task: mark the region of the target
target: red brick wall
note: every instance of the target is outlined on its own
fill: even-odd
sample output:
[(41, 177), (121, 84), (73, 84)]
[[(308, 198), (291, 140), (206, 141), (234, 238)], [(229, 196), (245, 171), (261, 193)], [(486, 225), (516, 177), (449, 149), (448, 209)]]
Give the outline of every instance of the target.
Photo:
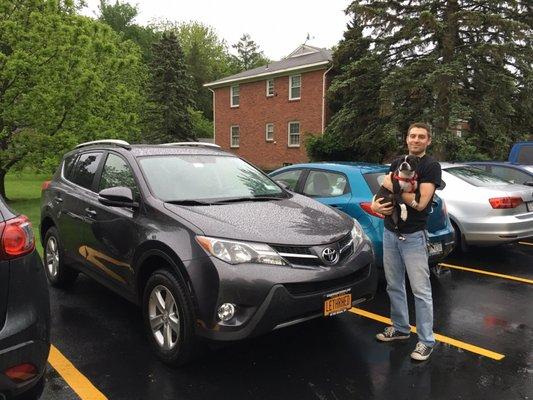
[[(260, 167), (269, 170), (275, 169), (286, 163), (299, 163), (308, 161), (305, 146), (305, 136), (310, 133), (317, 134), (322, 134), (322, 113), (323, 79), (324, 70), (301, 73), (301, 100), (289, 100), (289, 76), (275, 78), (275, 96), (266, 98), (266, 80), (240, 84), (240, 104), (238, 108), (230, 108), (230, 87), (226, 87), (215, 89), (215, 143)], [(289, 121), (300, 121), (300, 148), (288, 147), (288, 125)], [(231, 125), (240, 125), (240, 148), (230, 148), (230, 129)], [(265, 128), (267, 123), (274, 123), (274, 142), (266, 142)]]

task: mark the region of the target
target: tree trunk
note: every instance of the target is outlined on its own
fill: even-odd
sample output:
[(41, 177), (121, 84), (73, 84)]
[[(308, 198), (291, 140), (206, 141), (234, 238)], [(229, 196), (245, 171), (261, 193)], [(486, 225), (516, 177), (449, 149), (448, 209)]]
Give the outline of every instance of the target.
[(0, 170), (0, 195), (7, 201), (8, 199), (6, 195), (5, 186), (5, 176), (7, 173), (7, 171), (4, 171)]

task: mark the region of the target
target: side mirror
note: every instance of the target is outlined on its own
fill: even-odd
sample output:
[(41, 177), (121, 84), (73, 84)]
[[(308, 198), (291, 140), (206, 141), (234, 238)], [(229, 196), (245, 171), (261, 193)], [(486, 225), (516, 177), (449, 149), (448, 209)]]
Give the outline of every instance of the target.
[(108, 206), (119, 207), (130, 207), (135, 208), (139, 207), (139, 204), (133, 200), (133, 194), (130, 188), (119, 186), (117, 187), (113, 187), (101, 190), (98, 195), (99, 202), (103, 204)]
[(533, 187), (533, 181), (527, 181), (523, 183), (524, 185), (531, 186)]
[(276, 180), (276, 183), (282, 187), (282, 188), (286, 190), (293, 191), (290, 187), (289, 183), (285, 182), (287, 181), (280, 180)]

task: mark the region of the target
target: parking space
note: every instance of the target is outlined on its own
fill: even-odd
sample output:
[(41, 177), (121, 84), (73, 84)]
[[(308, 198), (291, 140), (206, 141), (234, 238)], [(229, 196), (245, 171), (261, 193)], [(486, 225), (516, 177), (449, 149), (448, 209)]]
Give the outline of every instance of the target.
[(437, 350), (426, 363), (415, 363), (408, 357), (417, 340), (413, 335), (408, 343), (383, 344), (376, 341), (373, 336), (384, 327), (389, 315), (387, 295), (382, 285), (374, 301), (334, 318), (315, 320), (242, 342), (225, 345), (210, 351), (198, 362), (178, 370), (167, 368), (153, 356), (143, 335), (141, 315), (137, 308), (84, 276), (68, 291), (51, 290), (52, 310), (52, 341), (55, 347), (51, 357), (44, 399), (201, 399), (210, 398), (275, 399), (279, 398), (320, 399), (470, 399), (527, 399), (533, 396), (533, 370), (532, 361), (533, 315), (530, 311), (533, 286), (533, 247), (529, 241), (490, 249), (476, 249), (465, 255), (451, 257), (432, 274), (435, 310), (435, 331), (440, 335)]

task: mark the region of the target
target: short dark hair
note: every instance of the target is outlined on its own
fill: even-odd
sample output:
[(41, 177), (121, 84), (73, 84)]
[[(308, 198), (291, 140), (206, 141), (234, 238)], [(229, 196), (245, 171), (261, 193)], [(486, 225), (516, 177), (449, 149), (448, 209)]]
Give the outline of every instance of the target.
[(431, 128), (429, 124), (422, 122), (413, 122), (409, 127), (407, 133), (408, 135), (412, 128), (420, 128), (425, 129), (428, 134), (428, 137), (431, 138), (432, 136)]

